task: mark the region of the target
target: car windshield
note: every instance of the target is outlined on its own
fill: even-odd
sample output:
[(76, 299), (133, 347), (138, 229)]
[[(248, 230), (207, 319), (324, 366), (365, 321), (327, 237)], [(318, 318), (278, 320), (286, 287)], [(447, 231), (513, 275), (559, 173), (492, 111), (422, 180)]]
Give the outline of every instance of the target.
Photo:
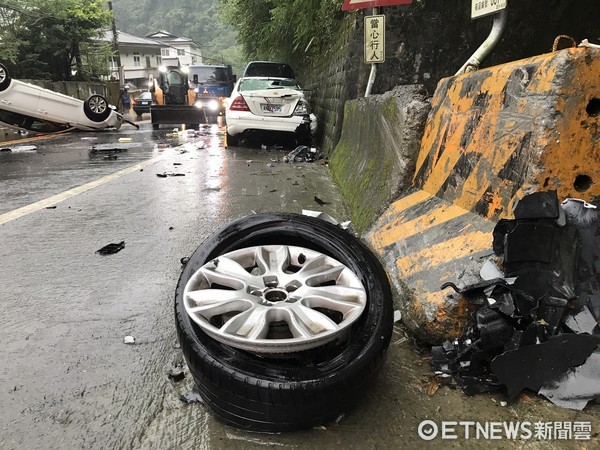
[(262, 77), (271, 77), (294, 78), (293, 72), (291, 68), (288, 64), (283, 63), (263, 62), (253, 62), (248, 65), (245, 71), (244, 76)]
[(238, 89), (240, 92), (257, 90), (270, 89), (274, 89), (289, 88), (299, 90), (301, 89), (296, 80), (292, 79), (261, 79), (250, 78), (241, 80)]
[(139, 95), (139, 99), (142, 100), (151, 100), (152, 98), (152, 93), (148, 91), (144, 92), (143, 92)]
[(191, 80), (195, 82), (203, 83), (210, 82), (228, 82), (228, 75), (226, 67), (190, 67), (189, 75)]

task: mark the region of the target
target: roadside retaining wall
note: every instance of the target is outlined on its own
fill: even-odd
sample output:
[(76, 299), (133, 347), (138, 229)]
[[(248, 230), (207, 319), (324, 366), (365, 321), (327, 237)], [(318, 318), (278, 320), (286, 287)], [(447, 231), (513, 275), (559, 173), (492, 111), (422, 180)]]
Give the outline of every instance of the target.
[[(453, 75), (485, 39), (491, 30), (493, 17), (470, 20), (470, 2), (465, 0), (415, 0), (408, 6), (399, 5), (379, 8), (386, 17), (386, 62), (378, 65), (377, 76), (372, 90), (373, 94), (382, 94), (399, 85), (414, 84), (424, 85), (429, 95), (433, 94), (440, 79)], [(363, 24), (364, 15), (370, 15), (373, 10), (369, 9), (340, 13), (339, 27), (328, 48), (322, 49), (306, 64), (293, 65), (306, 88), (313, 90), (310, 99), (319, 121), (318, 143), (326, 154), (330, 154), (340, 138), (345, 101), (364, 96), (370, 68), (363, 60), (364, 33)], [(600, 13), (600, 2), (596, 0), (509, 1), (507, 26), (500, 41), (492, 53), (483, 63), (482, 67), (489, 67), (549, 52), (557, 35), (569, 35), (579, 42), (587, 37), (591, 42), (598, 43), (598, 17)]]
[[(592, 201), (600, 198), (600, 50), (579, 48), (551, 53), (442, 80), (438, 85), (416, 159), (405, 142), (391, 144), (391, 150), (380, 150), (381, 142), (391, 133), (381, 125), (387, 121), (385, 109), (389, 100), (371, 100), (372, 110), (359, 101), (349, 102), (341, 140), (331, 156), (331, 167), (335, 180), (346, 180), (342, 190), (349, 200), (352, 216), (361, 231), (378, 210), (372, 207), (386, 201), (379, 193), (388, 183), (394, 187), (385, 193), (389, 195), (407, 185), (400, 180), (413, 166), (412, 186), (393, 202), (365, 235), (366, 240), (382, 259), (400, 295), (404, 321), (417, 336), (433, 345), (457, 336), (468, 322), (469, 305), (465, 300), (438, 288), (448, 280), (463, 286), (478, 281), (479, 268), (491, 253), (492, 229), (499, 218), (510, 217), (516, 200), (535, 190), (557, 190), (560, 199), (572, 196)], [(379, 144), (358, 143), (372, 138)], [(381, 141), (373, 130), (383, 130)], [(406, 121), (406, 115), (399, 115), (398, 122)]]
[(385, 94), (350, 101), (345, 104), (344, 125), (341, 137), (330, 159), (331, 172), (352, 212), (352, 217), (355, 229), (360, 232), (364, 231), (388, 205), (410, 186), (425, 122), (430, 106), (422, 86), (400, 86)]

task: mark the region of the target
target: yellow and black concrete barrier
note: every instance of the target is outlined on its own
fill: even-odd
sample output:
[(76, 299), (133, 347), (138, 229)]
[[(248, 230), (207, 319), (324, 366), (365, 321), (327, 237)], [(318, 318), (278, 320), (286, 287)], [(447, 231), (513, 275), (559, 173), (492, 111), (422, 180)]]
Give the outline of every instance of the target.
[(470, 305), (456, 294), (439, 289), (446, 280), (465, 285), (476, 281), (481, 265), (492, 252), (492, 230), (497, 219), (509, 217), (517, 200), (534, 191), (557, 190), (560, 201), (571, 196), (591, 201), (600, 199), (600, 49), (572, 48), (441, 80), (435, 92), (412, 176), (412, 188), (391, 204), (365, 235), (367, 241), (383, 260), (396, 287), (400, 291), (404, 321), (417, 336), (432, 344), (458, 336), (469, 320)]

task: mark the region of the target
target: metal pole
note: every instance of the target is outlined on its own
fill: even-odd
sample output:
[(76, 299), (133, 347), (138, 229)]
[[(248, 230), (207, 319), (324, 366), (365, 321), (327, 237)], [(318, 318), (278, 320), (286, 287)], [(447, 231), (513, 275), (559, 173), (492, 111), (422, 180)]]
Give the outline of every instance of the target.
[(118, 44), (118, 33), (116, 27), (116, 23), (113, 10), (112, 1), (108, 1), (108, 7), (112, 14), (113, 12), (112, 23), (112, 28), (113, 40), (112, 44), (113, 50), (116, 56), (116, 60), (118, 68), (120, 86), (123, 87), (125, 82), (124, 71), (121, 61), (119, 49)]
[(507, 9), (504, 9), (495, 15), (492, 28), (488, 37), (459, 70), (455, 75), (459, 75), (468, 72), (472, 72), (478, 70), (481, 63), (491, 52), (499, 41), (505, 28), (507, 20)]
[[(377, 66), (376, 62), (371, 64), (371, 69), (366, 89), (365, 96), (366, 97), (367, 97), (371, 94), (371, 90), (375, 80), (377, 70)], [(378, 15), (379, 13), (379, 8), (377, 7), (373, 7), (373, 15)]]

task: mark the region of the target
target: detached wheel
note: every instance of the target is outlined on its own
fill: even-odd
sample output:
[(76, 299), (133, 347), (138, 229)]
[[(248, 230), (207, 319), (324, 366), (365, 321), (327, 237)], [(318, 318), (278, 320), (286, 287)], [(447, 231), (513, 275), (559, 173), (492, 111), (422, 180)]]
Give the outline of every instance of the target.
[(89, 97), (84, 103), (84, 110), (86, 117), (92, 121), (97, 122), (101, 122), (105, 120), (109, 117), (111, 110), (107, 101), (102, 95), (94, 94)]
[(2, 91), (6, 90), (9, 86), (11, 82), (11, 79), (8, 70), (5, 65), (0, 63), (0, 91)]
[(239, 144), (239, 137), (238, 135), (232, 136), (234, 135), (230, 135), (227, 131), (226, 135), (227, 137), (227, 146), (238, 146)]
[(258, 214), (234, 221), (211, 235), (191, 256), (180, 277), (175, 296), (175, 314), (179, 339), (186, 360), (204, 401), (220, 419), (231, 425), (254, 431), (273, 432), (305, 429), (334, 420), (349, 410), (372, 385), (382, 366), (393, 328), (392, 297), (387, 277), (378, 261), (358, 239), (337, 227), (319, 219), (293, 214)]

